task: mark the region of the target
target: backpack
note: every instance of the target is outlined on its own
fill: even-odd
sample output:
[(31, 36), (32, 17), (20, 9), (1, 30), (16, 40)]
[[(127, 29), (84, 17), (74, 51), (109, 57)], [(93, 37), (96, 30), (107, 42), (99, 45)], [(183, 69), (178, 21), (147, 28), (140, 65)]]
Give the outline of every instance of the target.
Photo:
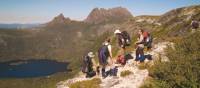
[(122, 31), (121, 33), (123, 37), (124, 41), (125, 40), (124, 44), (125, 43), (124, 45), (126, 46), (130, 46), (131, 42), (130, 35), (126, 32), (128, 31)]
[(92, 70), (88, 68), (91, 67), (92, 67), (92, 62), (89, 56), (85, 56), (83, 59), (82, 69), (81, 67), (81, 69), (83, 73), (86, 73), (90, 71), (88, 70)]
[(147, 44), (148, 42), (152, 42), (153, 40), (152, 34), (151, 36), (148, 32), (148, 35), (146, 39)]
[(119, 68), (115, 66), (113, 69), (110, 69), (110, 76), (117, 76), (118, 69)]
[(145, 31), (143, 33), (144, 41), (145, 43), (147, 39), (149, 34), (149, 33)]
[(117, 76), (118, 68), (116, 65), (115, 67), (105, 72), (106, 76), (105, 77), (109, 75), (112, 76)]
[(146, 32), (143, 32), (144, 41), (143, 39), (144, 44), (145, 44), (149, 43), (153, 41), (153, 37), (150, 35), (151, 34), (145, 31)]
[[(99, 61), (101, 64), (105, 64), (107, 60), (107, 56), (108, 58), (110, 54), (109, 55), (108, 45), (103, 45), (98, 51)], [(106, 57), (105, 58), (105, 56), (106, 56)]]
[(125, 55), (118, 55), (117, 59), (117, 63), (122, 64), (120, 65), (125, 65), (126, 64), (126, 60), (124, 56)]
[(197, 29), (199, 27), (199, 23), (197, 21), (193, 21), (192, 24), (192, 28)]

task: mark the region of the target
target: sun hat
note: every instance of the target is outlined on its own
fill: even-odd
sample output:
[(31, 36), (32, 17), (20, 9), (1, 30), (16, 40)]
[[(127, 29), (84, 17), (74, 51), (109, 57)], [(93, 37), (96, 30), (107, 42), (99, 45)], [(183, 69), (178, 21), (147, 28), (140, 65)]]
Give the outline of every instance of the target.
[(90, 57), (94, 57), (95, 56), (93, 52), (89, 52), (88, 55)]
[(118, 30), (115, 30), (114, 34), (122, 33), (121, 32), (121, 31), (117, 29)]

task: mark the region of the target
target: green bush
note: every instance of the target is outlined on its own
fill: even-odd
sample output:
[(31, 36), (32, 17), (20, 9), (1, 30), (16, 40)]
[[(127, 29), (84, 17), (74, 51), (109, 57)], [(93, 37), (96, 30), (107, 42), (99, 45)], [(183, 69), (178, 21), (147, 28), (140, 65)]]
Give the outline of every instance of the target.
[(144, 84), (142, 87), (149, 88), (199, 88), (200, 86), (200, 39), (200, 32), (196, 32), (196, 33), (186, 36), (176, 42), (175, 49), (168, 49), (167, 52), (170, 62), (161, 63), (157, 63), (149, 69), (149, 74), (153, 79), (149, 82)]

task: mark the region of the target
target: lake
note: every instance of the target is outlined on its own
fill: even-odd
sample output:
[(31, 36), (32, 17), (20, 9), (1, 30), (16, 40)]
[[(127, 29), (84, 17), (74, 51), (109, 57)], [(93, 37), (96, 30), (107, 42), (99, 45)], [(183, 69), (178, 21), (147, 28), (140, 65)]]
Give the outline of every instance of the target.
[(1, 62), (0, 63), (0, 79), (7, 78), (24, 78), (35, 77), (48, 76), (54, 74), (58, 72), (64, 72), (71, 71), (67, 68), (68, 64), (67, 62), (59, 62), (51, 60), (16, 60), (18, 61)]

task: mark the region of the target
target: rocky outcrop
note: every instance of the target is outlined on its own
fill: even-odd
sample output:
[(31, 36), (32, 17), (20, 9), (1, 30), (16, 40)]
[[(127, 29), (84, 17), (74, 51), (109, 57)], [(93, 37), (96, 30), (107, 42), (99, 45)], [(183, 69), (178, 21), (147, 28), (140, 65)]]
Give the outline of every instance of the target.
[(160, 16), (153, 16), (147, 15), (144, 15), (135, 17), (133, 18), (137, 21), (135, 22), (143, 22), (152, 23), (156, 23)]
[(98, 24), (98, 23), (110, 21), (115, 20), (124, 20), (130, 18), (132, 18), (133, 17), (131, 13), (125, 8), (120, 7), (116, 7), (116, 8), (107, 9), (101, 8), (97, 8), (93, 9), (86, 19), (84, 21), (87, 23), (91, 23)]

